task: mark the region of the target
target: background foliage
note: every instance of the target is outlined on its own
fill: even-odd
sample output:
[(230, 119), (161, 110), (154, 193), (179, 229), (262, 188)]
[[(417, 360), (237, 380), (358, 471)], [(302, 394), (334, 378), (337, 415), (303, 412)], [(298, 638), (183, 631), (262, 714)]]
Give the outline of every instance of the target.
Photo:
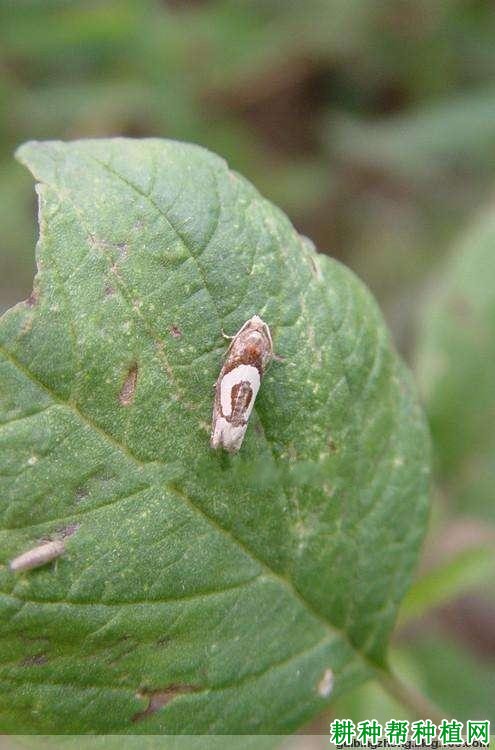
[[(33, 274), (34, 198), (30, 176), (12, 159), (13, 148), (26, 139), (122, 135), (155, 135), (197, 142), (224, 155), (232, 167), (246, 175), (264, 194), (285, 209), (299, 230), (313, 239), (319, 249), (346, 262), (373, 288), (399, 346), (416, 370), (431, 417), (438, 470), (434, 509), (418, 581), (404, 605), (395, 640), (394, 657), (398, 670), (456, 718), (488, 718), (493, 706), (494, 619), (493, 556), (493, 388), (494, 351), (493, 221), (490, 217), (495, 146), (494, 7), (488, 0), (309, 0), (183, 1), (59, 2), (1, 3), (0, 14), (0, 304), (3, 309), (29, 294)], [(333, 715), (386, 718), (403, 712), (371, 684), (334, 706)]]

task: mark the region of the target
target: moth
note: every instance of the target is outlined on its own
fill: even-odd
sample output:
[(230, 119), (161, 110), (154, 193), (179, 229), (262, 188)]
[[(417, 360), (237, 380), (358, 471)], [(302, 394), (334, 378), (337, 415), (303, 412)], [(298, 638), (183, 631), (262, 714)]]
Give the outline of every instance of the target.
[(28, 570), (42, 566), (62, 555), (65, 549), (65, 545), (63, 540), (54, 540), (43, 543), (38, 546), (33, 548), (11, 560), (9, 566), (12, 572)]
[(233, 337), (225, 356), (225, 360), (216, 383), (212, 418), (211, 447), (215, 449), (222, 448), (230, 453), (236, 453), (241, 447), (260, 384), (267, 367), (273, 357), (273, 344), (269, 326), (257, 315), (253, 315)]

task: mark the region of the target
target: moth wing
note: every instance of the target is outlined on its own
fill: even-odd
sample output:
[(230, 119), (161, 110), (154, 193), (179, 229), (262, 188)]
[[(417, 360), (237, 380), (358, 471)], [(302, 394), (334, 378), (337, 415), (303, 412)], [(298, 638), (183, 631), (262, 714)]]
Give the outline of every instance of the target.
[(234, 425), (222, 416), (218, 416), (213, 422), (213, 426), (210, 443), (213, 450), (221, 447), (230, 453), (237, 453), (242, 444), (247, 427), (247, 424)]

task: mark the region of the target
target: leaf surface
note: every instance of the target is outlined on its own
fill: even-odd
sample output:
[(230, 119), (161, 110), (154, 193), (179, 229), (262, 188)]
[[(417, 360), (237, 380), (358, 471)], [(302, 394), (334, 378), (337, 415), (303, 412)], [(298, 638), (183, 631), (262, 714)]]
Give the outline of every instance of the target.
[[(221, 159), (198, 147), (166, 141), (117, 139), (69, 143), (27, 143), (18, 154), (37, 179), (40, 205), (39, 269), (31, 298), (5, 314), (0, 326), (2, 555), (5, 562), (44, 539), (67, 534), (65, 555), (43, 568), (15, 575), (5, 565), (0, 571), (2, 590), (1, 707), (2, 727), (71, 732), (287, 732), (308, 719), (330, 700), (326, 670), (333, 670), (333, 696), (341, 694), (385, 666), (386, 643), (408, 582), (425, 526), (429, 461), (427, 432), (408, 375), (392, 347), (377, 306), (360, 282), (344, 266), (316, 254), (310, 242), (299, 236), (285, 217)], [(233, 333), (255, 312), (269, 323), (281, 361), (273, 363), (263, 382), (241, 452), (234, 457), (209, 451), (209, 428), (213, 391), (225, 348), (222, 332)]]

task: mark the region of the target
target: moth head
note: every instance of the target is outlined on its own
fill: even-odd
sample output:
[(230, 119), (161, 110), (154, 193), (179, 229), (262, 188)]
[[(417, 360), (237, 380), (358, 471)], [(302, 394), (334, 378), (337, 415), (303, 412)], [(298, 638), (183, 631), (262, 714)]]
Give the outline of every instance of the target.
[(260, 354), (263, 358), (264, 364), (267, 364), (273, 355), (273, 343), (269, 327), (258, 315), (254, 315), (251, 319), (248, 320), (243, 328), (249, 337), (249, 344), (254, 348), (258, 349)]
[(272, 339), (269, 327), (258, 315), (253, 315), (246, 323), (244, 327), (257, 331), (272, 345)]

